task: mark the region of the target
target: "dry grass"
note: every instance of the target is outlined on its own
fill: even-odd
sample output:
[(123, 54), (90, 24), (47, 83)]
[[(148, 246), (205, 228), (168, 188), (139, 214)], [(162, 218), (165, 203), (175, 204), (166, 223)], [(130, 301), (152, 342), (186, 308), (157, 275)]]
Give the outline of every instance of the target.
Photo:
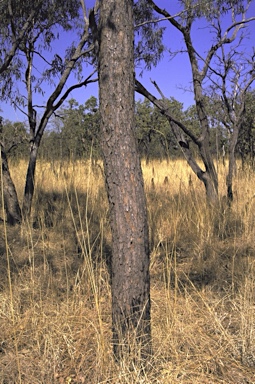
[[(182, 160), (168, 162), (154, 162), (143, 166), (148, 205), (151, 248), (151, 285), (152, 307), (153, 357), (148, 363), (151, 369), (146, 374), (126, 361), (121, 367), (116, 367), (111, 354), (111, 304), (109, 278), (110, 236), (107, 204), (101, 166), (91, 166), (89, 162), (70, 164), (38, 164), (36, 193), (31, 224), (8, 229), (1, 224), (0, 237), (0, 383), (48, 384), (55, 383), (115, 383), (183, 383), (240, 384), (255, 383), (255, 242), (254, 190), (255, 174), (250, 168), (243, 172), (239, 170), (235, 179), (235, 201), (231, 211), (223, 203), (221, 209), (211, 212), (206, 208), (203, 187)], [(12, 172), (20, 196), (22, 195), (25, 166), (22, 162)], [(224, 193), (225, 168), (220, 166), (220, 194)]]

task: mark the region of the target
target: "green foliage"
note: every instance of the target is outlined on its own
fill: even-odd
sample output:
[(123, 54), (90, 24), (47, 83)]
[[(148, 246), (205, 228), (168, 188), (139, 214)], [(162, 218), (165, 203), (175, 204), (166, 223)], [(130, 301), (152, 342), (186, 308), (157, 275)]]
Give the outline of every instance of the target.
[(243, 120), (239, 134), (237, 146), (237, 150), (241, 157), (243, 162), (243, 164), (249, 161), (254, 162), (255, 148), (255, 117), (254, 119), (255, 113), (255, 91), (247, 93), (246, 100), (245, 115)]
[(79, 4), (76, 0), (71, 0), (67, 2), (63, 2), (60, 0), (36, 0), (32, 2), (29, 2), (25, 0), (4, 0), (5, 6), (2, 7), (1, 12), (1, 24), (0, 29), (1, 37), (6, 39), (1, 40), (1, 46), (5, 49), (1, 51), (1, 58), (5, 54), (15, 38), (17, 38), (19, 32), (28, 20), (32, 12), (36, 12), (34, 18), (30, 21), (24, 37), (21, 42), (21, 47), (26, 41), (37, 38), (35, 36), (43, 33), (45, 43), (50, 47), (51, 41), (57, 37), (50, 29), (52, 26), (56, 25), (60, 26), (65, 30), (70, 30), (73, 25), (73, 20), (79, 16)]
[[(61, 109), (58, 116), (52, 121), (51, 129), (46, 132), (43, 138), (40, 153), (40, 157), (49, 161), (54, 160), (70, 160), (85, 159), (91, 157), (95, 160), (100, 158), (99, 137), (99, 122), (98, 101), (93, 95), (82, 106), (74, 99), (69, 100), (67, 106)], [(182, 153), (176, 141), (167, 119), (145, 98), (136, 102), (136, 133), (139, 151), (142, 158), (149, 160), (182, 157)], [(207, 98), (207, 111), (210, 124), (210, 148), (213, 156), (219, 156), (224, 145), (226, 151), (228, 146), (228, 134), (225, 127), (221, 122), (221, 116), (219, 100)], [(238, 151), (242, 158), (250, 159), (253, 155), (253, 150), (255, 146), (255, 135), (254, 116), (255, 112), (254, 95), (250, 93), (248, 98), (245, 116), (238, 142)], [(1, 139), (4, 143), (7, 151), (11, 148), (10, 155), (17, 158), (24, 157), (28, 147), (28, 135), (23, 124), (6, 121)], [(199, 137), (200, 133), (200, 126), (195, 106), (191, 106), (184, 112), (182, 104), (171, 97), (168, 101), (172, 115), (177, 119), (185, 124), (189, 130)], [(190, 143), (195, 155), (196, 150)]]
[[(210, 128), (209, 132), (210, 140), (210, 151), (213, 155), (213, 156), (217, 155), (218, 156), (221, 151), (224, 145), (227, 150), (227, 138), (228, 134), (225, 127), (222, 123), (222, 114), (224, 113), (223, 102), (217, 98), (207, 98), (205, 101), (206, 106), (207, 116), (209, 123)], [(201, 129), (195, 105), (191, 105), (185, 112), (185, 124), (198, 138), (201, 134)]]
[[(47, 62), (45, 51), (51, 51), (53, 41), (59, 38), (60, 34), (64, 31), (69, 31), (75, 26), (79, 33), (77, 21), (79, 17), (80, 3), (74, 0), (63, 2), (59, 0), (45, 0), (47, 1), (37, 0), (30, 2), (24, 0), (10, 1), (4, 0), (5, 5), (2, 9), (0, 28), (0, 69), (16, 45), (15, 55), (6, 69), (1, 73), (0, 84), (0, 98), (3, 100), (10, 100), (16, 104), (24, 106), (25, 102), (24, 98), (20, 95), (18, 81), (22, 79), (26, 70), (24, 58), (29, 53), (30, 57), (36, 55)], [(50, 64), (50, 70), (44, 71), (38, 82), (37, 77), (33, 76), (34, 90), (43, 93), (43, 89), (41, 86), (42, 78), (49, 78), (49, 76), (59, 74), (63, 69), (62, 59), (55, 54)], [(25, 32), (20, 39), (20, 31), (25, 28)]]
[[(162, 159), (180, 155), (181, 153), (177, 145), (176, 140), (173, 134), (168, 121), (158, 110), (154, 105), (153, 107), (148, 100), (144, 99), (144, 101), (138, 101), (136, 104), (136, 132), (138, 140), (139, 149), (141, 156), (147, 159)], [(182, 104), (178, 102), (172, 97), (169, 101), (169, 108), (175, 111), (177, 115), (183, 116), (182, 108), (183, 108)]]
[(1, 144), (4, 148), (6, 154), (13, 159), (18, 159), (23, 158), (26, 156), (28, 148), (28, 134), (26, 128), (24, 124), (20, 122), (11, 122), (7, 120), (3, 122), (2, 128), (0, 134), (0, 140)]
[(42, 156), (48, 158), (75, 160), (89, 157), (92, 150), (92, 155), (94, 159), (98, 158), (99, 154), (98, 134), (99, 126), (99, 117), (97, 99), (93, 96), (86, 101), (84, 105), (79, 105), (77, 101), (73, 99), (69, 100), (67, 108), (62, 108), (60, 112), (61, 120), (61, 125), (59, 128), (59, 119), (54, 121), (56, 129), (47, 133), (42, 142)]
[[(60, 111), (61, 119), (55, 118), (52, 131), (47, 131), (42, 141), (41, 156), (48, 160), (59, 159), (72, 160), (88, 158), (91, 154), (94, 161), (100, 157), (99, 139), (99, 122), (98, 103), (96, 98), (92, 96), (82, 106), (74, 99), (69, 100), (68, 106)], [(150, 102), (145, 99), (144, 102), (140, 100), (136, 102), (136, 132), (139, 151), (142, 158), (146, 158), (147, 160), (158, 159), (180, 156), (181, 153), (170, 127), (168, 120), (162, 115), (158, 111)], [(173, 99), (169, 99), (169, 108), (175, 109), (177, 115), (184, 116), (182, 109), (182, 104)]]
[(236, 15), (241, 14), (244, 10), (246, 5), (246, 1), (238, 0), (227, 0), (229, 1), (221, 0), (181, 0), (180, 2), (183, 6), (186, 11), (183, 15), (184, 20), (187, 16), (188, 13), (193, 18), (201, 18), (205, 17), (208, 21), (212, 21), (214, 17), (218, 17), (225, 14), (233, 8)]
[(162, 57), (164, 52), (165, 48), (163, 44), (163, 35), (165, 28), (160, 26), (160, 24), (156, 22), (158, 18), (154, 12), (153, 9), (147, 0), (139, 0), (134, 3), (135, 26), (135, 62), (138, 67), (143, 61), (146, 69), (151, 69), (152, 66), (156, 66)]
[[(67, 106), (61, 109), (57, 118), (56, 116), (51, 125), (51, 130), (47, 131), (43, 137), (40, 154), (41, 158), (48, 160), (73, 160), (89, 158), (92, 153), (92, 159), (97, 160), (100, 156), (100, 150), (98, 137), (99, 133), (99, 121), (98, 102), (96, 98), (92, 96), (85, 103), (81, 105), (74, 99), (69, 100)], [(168, 121), (147, 99), (136, 101), (135, 119), (136, 117), (136, 133), (140, 155), (143, 158), (148, 160), (182, 157), (182, 153), (172, 131)], [(183, 104), (177, 101), (173, 98), (168, 99), (169, 109), (176, 119), (185, 123), (189, 130), (199, 136), (200, 129), (195, 106), (191, 106), (185, 112), (183, 109)], [(211, 140), (211, 150), (214, 155), (219, 153), (223, 144), (226, 144), (226, 132), (220, 122), (215, 119), (214, 109), (208, 108), (208, 115), (211, 122), (210, 134)], [(213, 100), (210, 104), (214, 105)]]

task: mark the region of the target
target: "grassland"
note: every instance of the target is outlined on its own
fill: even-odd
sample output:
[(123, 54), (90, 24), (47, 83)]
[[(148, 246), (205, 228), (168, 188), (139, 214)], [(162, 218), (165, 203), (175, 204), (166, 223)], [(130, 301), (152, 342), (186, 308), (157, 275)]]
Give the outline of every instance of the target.
[[(74, 164), (39, 163), (37, 168), (35, 197), (31, 222), (12, 228), (0, 224), (0, 384), (20, 383), (29, 384), (46, 383), (89, 383), (94, 384), (105, 383), (220, 384), (255, 384), (255, 201), (254, 197), (255, 171), (248, 168), (244, 171), (238, 168), (234, 184), (235, 193), (233, 206), (231, 210), (222, 202), (220, 209), (207, 210), (203, 187), (183, 160), (167, 162), (152, 162), (143, 166), (145, 185), (147, 195), (151, 250), (151, 274), (152, 326), (154, 355), (150, 362), (151, 369), (145, 374), (136, 367), (130, 368), (130, 362), (124, 360), (121, 368), (114, 363), (111, 352), (111, 305), (109, 275), (109, 266), (111, 238), (107, 203), (101, 164), (92, 166), (89, 162), (78, 162)], [(21, 199), (24, 185), (25, 166), (22, 162), (11, 169)], [(224, 196), (226, 168), (219, 165), (220, 196)]]

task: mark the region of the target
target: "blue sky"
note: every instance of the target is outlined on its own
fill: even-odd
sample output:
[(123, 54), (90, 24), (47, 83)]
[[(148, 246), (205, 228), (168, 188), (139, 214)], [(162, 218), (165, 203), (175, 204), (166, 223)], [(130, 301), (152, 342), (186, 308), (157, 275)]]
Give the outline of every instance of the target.
[[(192, 87), (190, 65), (186, 53), (178, 54), (171, 60), (169, 53), (165, 52), (163, 60), (158, 64), (156, 68), (152, 68), (150, 72), (144, 70), (143, 76), (138, 78), (152, 93), (158, 96), (156, 90), (150, 80), (155, 80), (167, 98), (168, 97), (173, 97), (184, 104), (184, 108), (186, 108), (194, 103), (193, 94), (187, 90)], [(192, 34), (197, 50), (202, 56), (212, 44), (212, 35), (207, 27), (205, 20), (201, 20), (193, 26)], [(173, 51), (178, 51), (184, 47), (181, 34), (175, 28), (171, 27), (169, 22), (163, 22), (167, 29), (164, 36), (165, 45)], [(92, 95), (98, 97), (98, 89), (97, 84), (90, 84), (86, 87), (73, 91), (70, 96), (82, 104)], [(20, 112), (7, 104), (1, 103), (0, 106), (1, 109), (0, 114), (6, 119), (14, 121), (26, 121), (25, 116)], [(162, 0), (158, 0), (157, 4), (161, 7), (167, 9), (169, 13), (174, 14), (179, 11), (178, 5), (178, 1)], [(72, 34), (66, 35), (52, 47), (52, 55), (59, 50), (63, 52), (66, 46), (68, 41), (74, 39)], [(246, 47), (248, 51), (255, 40), (255, 21), (253, 21), (250, 27), (250, 40), (247, 41)], [(38, 94), (36, 96), (35, 103), (42, 105), (53, 90), (48, 85), (44, 97)], [(255, 3), (253, 0), (248, 15), (250, 17), (255, 15)], [(92, 0), (85, 2), (88, 8), (92, 6), (94, 2)], [(221, 24), (226, 27), (228, 20), (224, 17)], [(88, 75), (91, 71), (91, 68), (86, 68)], [(40, 63), (37, 69), (39, 75), (40, 72)], [(74, 80), (71, 77), (69, 84)], [(135, 99), (141, 98), (138, 94)], [(136, 71), (139, 73), (140, 69)]]

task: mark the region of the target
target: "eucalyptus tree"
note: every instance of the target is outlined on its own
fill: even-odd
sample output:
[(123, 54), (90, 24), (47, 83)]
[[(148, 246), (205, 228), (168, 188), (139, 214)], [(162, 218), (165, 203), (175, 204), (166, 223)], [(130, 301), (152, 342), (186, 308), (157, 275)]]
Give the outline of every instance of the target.
[(92, 158), (93, 164), (96, 164), (97, 160), (101, 157), (101, 152), (99, 140), (100, 136), (100, 122), (99, 107), (97, 97), (92, 96), (84, 103), (85, 111), (85, 134), (82, 140), (83, 144), (83, 148), (84, 152)]
[[(226, 129), (218, 117), (221, 112), (222, 108), (221, 101), (219, 105), (219, 97), (206, 97), (206, 107), (207, 115), (210, 127), (210, 151), (214, 159), (216, 159), (217, 165), (220, 159), (224, 157), (224, 150), (227, 151), (228, 134)], [(185, 117), (183, 121), (188, 128), (193, 132), (199, 136), (200, 128), (199, 119), (198, 119), (196, 107), (195, 105), (189, 106), (185, 112)], [(194, 146), (194, 152), (198, 158), (199, 156), (199, 152), (196, 146)]]
[(154, 108), (152, 104), (146, 99), (142, 101), (137, 101), (135, 105), (135, 109), (136, 135), (138, 142), (138, 149), (141, 157), (145, 158), (147, 163), (150, 158), (156, 157), (160, 158), (162, 155), (162, 150), (160, 141), (157, 133), (160, 132), (160, 127), (155, 125), (154, 112)]
[(82, 157), (83, 153), (83, 140), (85, 136), (85, 127), (84, 123), (85, 117), (85, 112), (84, 105), (80, 105), (75, 99), (69, 99), (67, 107), (61, 109), (58, 114), (61, 118), (61, 128), (59, 134), (59, 139), (61, 143), (61, 159), (69, 160), (70, 161), (74, 161)]
[[(20, 69), (22, 65), (22, 61), (17, 54), (18, 50), (23, 43), (33, 27), (34, 17), (40, 17), (42, 11), (42, 0), (37, 0), (30, 4), (23, 0), (1, 0), (0, 5), (1, 18), (0, 29), (0, 96), (1, 100), (8, 100), (15, 82), (20, 79), (21, 75)], [(1, 148), (2, 174), (4, 185), (4, 194), (5, 206), (7, 214), (7, 222), (14, 224), (21, 221), (21, 212), (14, 183), (11, 177), (8, 164), (8, 157), (10, 149), (3, 139), (4, 127), (1, 119)]]
[(27, 35), (33, 27), (33, 20), (41, 12), (42, 4), (42, 0), (36, 0), (30, 3), (24, 0), (1, 0), (0, 5), (1, 18), (0, 33), (1, 37), (0, 64), (0, 77), (2, 97), (9, 90), (12, 83), (13, 76), (19, 73), (18, 69), (21, 62), (16, 56), (16, 52), (25, 39)]
[(62, 108), (59, 110), (57, 119), (61, 121), (61, 127), (58, 132), (59, 134), (58, 138), (61, 144), (61, 159), (65, 159), (74, 160), (83, 158), (87, 158), (92, 155), (93, 160), (97, 159), (99, 155), (99, 145), (98, 141), (99, 127), (99, 115), (97, 97), (92, 96), (83, 104), (79, 104), (75, 99), (70, 99), (67, 106)]
[[(236, 166), (235, 162), (236, 158), (236, 148), (241, 129), (246, 113), (246, 107), (248, 95), (252, 85), (255, 80), (255, 67), (254, 63), (255, 53), (255, 46), (249, 56), (243, 50), (242, 43), (245, 37), (245, 32), (241, 33), (238, 41), (234, 49), (227, 51), (223, 45), (215, 57), (215, 65), (210, 67), (209, 75), (211, 82), (211, 94), (214, 101), (218, 95), (218, 104), (219, 111), (217, 115), (220, 121), (226, 129), (229, 137), (228, 154), (229, 156), (228, 171), (226, 179), (227, 196), (230, 203), (233, 199), (233, 178)], [(221, 36), (221, 27), (219, 24), (214, 26), (217, 35)]]
[(27, 156), (27, 152), (29, 141), (28, 133), (25, 124), (21, 122), (14, 122), (7, 120), (2, 120), (2, 129), (0, 135), (1, 144), (4, 149), (6, 153), (11, 155), (13, 161), (15, 162), (25, 158)]
[[(180, 33), (191, 69), (192, 81), (192, 89), (194, 97), (199, 124), (199, 133), (194, 132), (184, 123), (177, 118), (175, 114), (170, 112), (165, 101), (165, 97), (161, 91), (159, 86), (155, 81), (154, 84), (160, 95), (160, 100), (151, 94), (137, 79), (136, 84), (136, 91), (146, 97), (158, 107), (162, 113), (166, 115), (189, 164), (198, 177), (204, 184), (206, 191), (207, 197), (210, 202), (217, 202), (218, 198), (218, 176), (213, 157), (210, 151), (210, 125), (206, 108), (206, 90), (208, 79), (214, 64), (214, 59), (218, 53), (223, 47), (228, 46), (229, 51), (235, 46), (235, 42), (243, 29), (250, 22), (255, 20), (255, 17), (247, 18), (246, 14), (249, 8), (251, 1), (214, 2), (214, 1), (201, 2), (180, 1), (181, 8), (179, 13), (174, 15), (167, 9), (171, 9), (171, 4), (165, 8), (160, 8), (160, 2), (148, 0), (148, 5), (168, 23), (169, 27), (174, 28)], [(215, 26), (220, 27), (219, 32), (214, 35), (208, 50), (204, 53), (206, 47), (203, 47), (203, 52), (199, 52), (199, 49), (195, 47), (197, 42), (192, 32), (196, 21), (203, 18), (206, 22), (211, 31), (215, 31)], [(190, 140), (197, 148), (204, 166), (202, 167), (198, 164), (190, 149)], [(223, 30), (222, 20), (222, 16), (231, 14), (231, 20), (228, 27)], [(183, 133), (188, 139), (184, 138)]]
[[(19, 64), (17, 71), (17, 77), (20, 81), (13, 81), (7, 93), (2, 96), (6, 99), (11, 100), (14, 106), (23, 112), (28, 121), (30, 136), (30, 150), (23, 201), (22, 212), (24, 219), (29, 218), (30, 215), (34, 189), (36, 161), (42, 137), (49, 120), (74, 89), (84, 86), (96, 80), (92, 79), (94, 72), (91, 53), (94, 47), (90, 32), (91, 27), (89, 17), (83, 0), (79, 2), (75, 1), (62, 2), (58, 0), (53, 2), (49, 1), (39, 1), (38, 7), (39, 11), (35, 13), (32, 19), (32, 25), (24, 35), (21, 43), (16, 50), (16, 59)], [(21, 5), (20, 13), (11, 14), (8, 20), (9, 28), (13, 29), (13, 25), (19, 25), (29, 12), (29, 8), (24, 1)], [(35, 98), (38, 92), (46, 102), (38, 105)], [(70, 74), (76, 72), (76, 78), (70, 81)], [(87, 74), (85, 68), (91, 66), (91, 73)], [(10, 79), (15, 75), (10, 72)], [(61, 47), (64, 41), (64, 48)]]
[[(139, 154), (148, 161), (151, 159), (168, 159), (174, 156), (179, 156), (181, 153), (179, 149), (175, 138), (172, 132), (169, 128), (168, 120), (159, 111), (146, 97), (143, 101), (140, 100), (136, 102), (136, 111), (135, 115), (136, 119), (136, 134), (138, 141)], [(174, 98), (170, 98), (168, 101), (169, 108), (174, 109), (176, 113), (179, 113), (184, 119), (183, 105), (175, 100)]]

